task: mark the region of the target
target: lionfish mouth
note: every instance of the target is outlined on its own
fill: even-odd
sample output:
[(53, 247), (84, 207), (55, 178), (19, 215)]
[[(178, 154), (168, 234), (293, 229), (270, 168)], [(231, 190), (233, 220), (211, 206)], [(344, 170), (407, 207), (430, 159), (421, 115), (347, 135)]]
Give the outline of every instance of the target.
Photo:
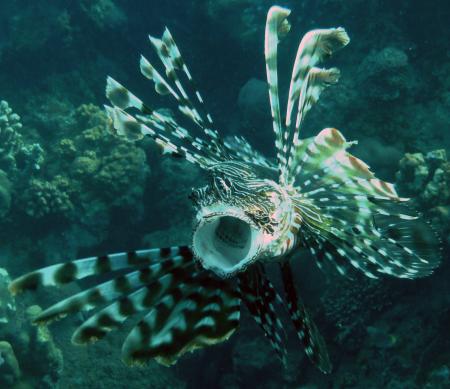
[(197, 223), (194, 229), (193, 238), (193, 247), (194, 255), (204, 268), (212, 271), (221, 277), (228, 277), (243, 270), (249, 265), (257, 260), (260, 256), (262, 251), (264, 240), (264, 231), (256, 226), (254, 222), (248, 217), (242, 209), (219, 204), (212, 206), (201, 208), (197, 215)]

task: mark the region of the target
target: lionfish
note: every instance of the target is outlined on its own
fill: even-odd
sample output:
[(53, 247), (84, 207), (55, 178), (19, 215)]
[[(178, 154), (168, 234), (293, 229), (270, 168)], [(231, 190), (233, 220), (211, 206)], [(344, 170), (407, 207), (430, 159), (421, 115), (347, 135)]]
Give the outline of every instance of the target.
[[(152, 358), (165, 365), (174, 364), (183, 353), (227, 340), (239, 326), (241, 305), (245, 305), (283, 362), (286, 358), (286, 334), (277, 312), (281, 307), (286, 309), (308, 358), (324, 373), (331, 372), (331, 363), (322, 337), (297, 293), (291, 264), (305, 247), (309, 250), (320, 268), (333, 267), (344, 276), (349, 276), (355, 268), (371, 278), (387, 275), (412, 279), (429, 275), (439, 264), (439, 241), (429, 224), (421, 219), (406, 203), (408, 199), (399, 197), (393, 185), (377, 178), (364, 162), (346, 151), (351, 145), (337, 129), (327, 127), (314, 137), (303, 139), (299, 137), (305, 117), (324, 89), (338, 81), (341, 72), (336, 68), (321, 68), (316, 66), (349, 43), (350, 39), (343, 27), (308, 31), (300, 42), (293, 67), (284, 120), (281, 114), (278, 89), (277, 58), (278, 43), (290, 30), (289, 9), (273, 5), (268, 12), (265, 30), (265, 55), (268, 89), (275, 136), (276, 159), (268, 159), (258, 152), (241, 136), (225, 140), (220, 136), (174, 40), (167, 27), (160, 39), (149, 36), (150, 41), (165, 70), (164, 76), (144, 56), (140, 57), (140, 70), (144, 77), (152, 81), (158, 95), (172, 95), (182, 115), (188, 118), (196, 129), (196, 135), (179, 124), (173, 116), (151, 108), (111, 77), (107, 78), (106, 94), (112, 106), (106, 106), (114, 134), (133, 142), (148, 136), (158, 145), (162, 153), (184, 159), (206, 171), (209, 180), (206, 186), (193, 190), (191, 197), (196, 210), (191, 244), (162, 248), (154, 248), (81, 259), (53, 265), (26, 274), (11, 283), (10, 290), (13, 294), (41, 286), (60, 286), (88, 277), (99, 277), (96, 285), (63, 300), (44, 310), (34, 321), (44, 323), (76, 312), (97, 310), (75, 330), (72, 340), (77, 345), (100, 339), (110, 332), (119, 329), (131, 317), (140, 317), (123, 343), (122, 356), (126, 363), (143, 362)], [(272, 262), (279, 263), (284, 291), (284, 300), (266, 275), (265, 265)]]

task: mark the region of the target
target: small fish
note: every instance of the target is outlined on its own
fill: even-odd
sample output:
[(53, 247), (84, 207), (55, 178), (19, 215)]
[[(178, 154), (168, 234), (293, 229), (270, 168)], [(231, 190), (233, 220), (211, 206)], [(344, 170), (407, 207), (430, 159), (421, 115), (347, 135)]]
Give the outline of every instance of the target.
[[(265, 33), (265, 55), (268, 87), (277, 157), (274, 162), (258, 152), (241, 136), (226, 142), (220, 135), (211, 117), (170, 32), (166, 28), (161, 38), (149, 37), (165, 71), (161, 73), (143, 56), (140, 60), (140, 69), (144, 77), (152, 81), (158, 94), (172, 96), (181, 114), (192, 122), (192, 129), (186, 129), (171, 115), (152, 109), (111, 77), (107, 78), (106, 95), (112, 105), (106, 107), (115, 135), (133, 141), (148, 137), (154, 140), (164, 154), (185, 159), (208, 173), (209, 185), (193, 190), (191, 196), (196, 212), (191, 243), (165, 248), (155, 248), (82, 259), (54, 265), (29, 273), (13, 281), (9, 287), (12, 293), (35, 289), (39, 286), (59, 286), (92, 276), (110, 276), (110, 280), (74, 295), (44, 310), (36, 319), (36, 323), (43, 323), (81, 311), (93, 313), (74, 333), (72, 341), (78, 345), (94, 341), (121, 327), (132, 316), (141, 317), (123, 342), (122, 357), (128, 363), (142, 362), (152, 358), (166, 365), (174, 364), (183, 353), (227, 340), (239, 326), (241, 305), (246, 306), (283, 362), (286, 358), (286, 334), (275, 307), (286, 308), (308, 358), (324, 373), (331, 372), (331, 363), (322, 337), (297, 293), (291, 264), (303, 248), (309, 249), (321, 269), (330, 266), (346, 277), (355, 269), (374, 279), (384, 274), (409, 279), (430, 275), (439, 263), (439, 242), (429, 225), (410, 210), (405, 199), (398, 196), (392, 184), (377, 179), (364, 162), (346, 151), (351, 145), (337, 129), (326, 128), (313, 138), (300, 139), (300, 132), (305, 116), (325, 88), (337, 82), (340, 74), (338, 69), (316, 67), (350, 42), (344, 28), (319, 29), (308, 32), (300, 42), (292, 72), (285, 119), (282, 123), (278, 89), (277, 52), (279, 41), (290, 30), (287, 18), (291, 10), (274, 5), (268, 12)], [(284, 300), (266, 275), (265, 263), (279, 262), (284, 289)]]

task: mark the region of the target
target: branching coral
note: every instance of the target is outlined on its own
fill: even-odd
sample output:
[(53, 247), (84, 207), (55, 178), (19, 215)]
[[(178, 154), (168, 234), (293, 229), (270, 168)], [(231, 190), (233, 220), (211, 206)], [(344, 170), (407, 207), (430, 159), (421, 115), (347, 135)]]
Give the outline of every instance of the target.
[(7, 173), (9, 178), (13, 179), (21, 173), (26, 174), (39, 170), (44, 158), (43, 148), (38, 144), (27, 144), (23, 139), (21, 132), (23, 127), (20, 116), (15, 113), (6, 101), (0, 101), (0, 168)]
[(6, 101), (0, 101), (0, 168), (6, 171), (10, 171), (16, 168), (16, 164), (15, 157), (21, 148), (23, 143), (20, 133), (22, 126), (19, 115), (15, 114)]

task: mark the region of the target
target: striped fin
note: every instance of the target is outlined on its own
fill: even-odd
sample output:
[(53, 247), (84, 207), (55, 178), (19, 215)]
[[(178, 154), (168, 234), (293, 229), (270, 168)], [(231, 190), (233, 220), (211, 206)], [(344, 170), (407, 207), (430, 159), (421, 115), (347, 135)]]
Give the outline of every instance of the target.
[[(144, 104), (140, 99), (111, 77), (107, 77), (106, 94), (113, 107), (106, 107), (107, 111), (112, 121), (115, 135), (121, 136), (130, 141), (136, 141), (148, 134), (161, 148), (163, 153), (183, 158), (203, 168), (207, 168), (210, 164), (229, 159), (228, 150), (224, 147), (223, 142), (217, 131), (213, 127), (213, 121), (209, 113), (202, 115), (194, 105), (191, 100), (188, 92), (184, 87), (177, 73), (182, 72), (185, 76), (198, 104), (204, 109), (204, 102), (202, 96), (195, 86), (193, 79), (168, 29), (166, 29), (161, 39), (150, 37), (150, 41), (155, 49), (165, 69), (166, 80), (145, 57), (141, 56), (140, 61), (140, 70), (145, 77), (153, 82), (157, 93), (163, 95), (170, 95), (176, 100), (180, 112), (194, 123), (201, 131), (200, 136), (191, 135), (188, 130), (180, 126), (174, 118), (170, 118)], [(140, 113), (131, 112), (136, 110)]]
[(294, 147), (297, 146), (298, 138), (298, 130), (306, 114), (318, 100), (322, 91), (327, 87), (338, 82), (340, 75), (339, 69), (335, 68), (325, 69), (314, 67), (312, 67), (309, 71), (301, 89), (298, 112), (295, 126), (294, 141)]
[(240, 291), (242, 298), (253, 317), (257, 323), (262, 329), (283, 364), (285, 364), (287, 352), (285, 347), (286, 335), (281, 322), (275, 310), (275, 304), (282, 305), (282, 300), (266, 276), (262, 266), (255, 265), (244, 273), (239, 274), (238, 278)]
[(290, 128), (294, 106), (301, 93), (302, 86), (308, 73), (312, 67), (330, 57), (336, 51), (346, 46), (350, 41), (347, 32), (341, 27), (337, 28), (325, 29), (318, 29), (310, 31), (303, 37), (299, 45), (294, 64), (292, 74), (289, 91), (286, 118), (286, 127)]
[(295, 201), (302, 219), (302, 235), (309, 236), (309, 246), (322, 263), (324, 259), (335, 264), (339, 272), (348, 275), (347, 264), (365, 273), (368, 277), (377, 278), (381, 273), (403, 278), (415, 278), (427, 276), (440, 264), (440, 241), (429, 224), (419, 219), (414, 211), (405, 202), (395, 197), (366, 195), (360, 187), (360, 194), (349, 193), (323, 185), (323, 191), (316, 190)]
[(168, 79), (174, 84), (180, 95), (172, 94), (176, 99), (178, 103), (180, 112), (181, 112), (201, 128), (206, 137), (215, 147), (216, 152), (220, 154), (224, 153), (221, 138), (216, 130), (212, 128), (214, 124), (210, 114), (206, 112), (206, 119), (203, 117), (192, 102), (178, 75), (177, 71), (182, 71), (186, 78), (198, 104), (205, 110), (203, 98), (195, 85), (192, 77), (169, 30), (166, 28), (160, 40), (150, 36), (150, 41), (155, 49), (161, 61), (165, 68)]
[[(349, 266), (364, 272), (368, 277), (376, 278), (381, 274), (388, 274), (404, 278), (416, 278), (430, 274), (439, 263), (439, 241), (428, 225), (418, 219), (416, 213), (407, 206), (407, 200), (398, 196), (393, 185), (376, 178), (364, 162), (346, 152), (346, 148), (351, 144), (336, 129), (325, 129), (316, 137), (303, 140), (301, 145), (303, 156), (298, 165), (299, 196), (294, 200), (302, 221), (302, 234), (306, 237), (308, 247), (316, 253), (319, 263), (333, 263), (341, 274), (349, 275)], [(387, 239), (386, 228), (391, 228), (393, 236)], [(410, 237), (416, 235), (416, 241), (422, 241), (419, 248)], [(385, 222), (389, 217), (391, 226), (387, 227)], [(423, 239), (417, 238), (424, 235)]]
[(346, 151), (355, 142), (348, 142), (339, 130), (332, 128), (326, 128), (320, 132), (317, 136), (299, 141), (295, 156), (291, 165), (292, 177), (298, 184), (302, 192), (306, 192), (330, 182), (330, 183), (345, 182), (351, 179), (371, 180), (375, 175), (370, 171), (369, 166)]
[(186, 266), (183, 272), (177, 269), (173, 270), (169, 270), (163, 275), (156, 279), (150, 280), (148, 284), (140, 288), (129, 294), (122, 295), (112, 303), (101, 309), (90, 317), (77, 328), (72, 337), (72, 342), (76, 344), (83, 344), (99, 340), (113, 330), (119, 329), (127, 319), (143, 311), (149, 310), (158, 301), (170, 290), (180, 283), (184, 279), (187, 271), (193, 271), (193, 266)]
[(111, 104), (123, 110), (133, 107), (142, 112), (152, 112), (149, 108), (145, 107), (144, 103), (137, 97), (121, 84), (114, 79), (108, 75), (106, 86), (106, 97), (110, 100)]
[[(336, 51), (346, 46), (350, 40), (347, 34), (343, 28), (338, 28), (313, 30), (307, 33), (300, 42), (293, 68), (287, 104), (286, 121), (286, 128), (283, 139), (283, 145), (290, 181), (293, 181), (291, 165), (296, 154), (300, 143), (299, 138), (300, 128), (304, 118), (312, 105), (318, 101), (321, 92), (328, 86), (337, 82), (340, 74), (338, 69), (334, 68), (330, 69), (318, 69), (315, 65), (330, 57)], [(292, 114), (297, 100), (299, 100), (296, 120), (294, 129), (292, 129)]]
[(215, 155), (215, 152), (210, 145), (204, 139), (191, 135), (187, 129), (181, 126), (171, 117), (163, 114), (155, 110), (152, 114), (147, 116), (136, 114), (136, 120), (162, 134), (160, 138), (164, 140), (169, 139), (169, 137), (178, 139), (172, 141), (172, 150), (175, 142), (179, 145), (175, 146), (182, 151), (183, 147), (186, 152), (191, 152), (189, 156), (185, 157), (186, 159), (195, 156), (195, 163), (207, 167), (208, 164), (217, 162), (216, 158), (211, 156), (211, 154)]
[(174, 94), (172, 95), (178, 100), (180, 111), (187, 117), (203, 129), (203, 120), (199, 113), (192, 104), (187, 93), (184, 88), (176, 72), (176, 65), (170, 56), (169, 50), (163, 41), (164, 40), (149, 36), (149, 39), (165, 68), (168, 79), (175, 84), (176, 89), (179, 91), (180, 95)]
[(291, 268), (289, 262), (285, 262), (280, 264), (287, 305), (289, 314), (296, 330), (297, 334), (302, 342), (306, 353), (311, 362), (319, 368), (324, 373), (330, 373), (332, 368), (325, 343), (317, 328), (303, 304), (298, 297)]
[[(288, 172), (292, 173), (292, 166), (297, 152), (297, 148), (302, 145), (299, 140), (299, 136), (300, 128), (304, 118), (314, 103), (318, 101), (321, 93), (325, 88), (337, 82), (340, 76), (340, 72), (337, 68), (323, 69), (312, 67), (308, 73), (301, 90), (295, 127), (293, 132), (290, 150), (287, 155), (287, 166)], [(295, 175), (290, 174), (291, 181), (295, 181)]]
[[(171, 58), (174, 65), (177, 69), (182, 69), (189, 83), (191, 88), (194, 92), (197, 102), (202, 108), (203, 111), (206, 112), (205, 104), (203, 99), (200, 93), (195, 84), (186, 64), (183, 59), (181, 54), (169, 30), (166, 28), (163, 35), (162, 40), (166, 44)], [(217, 142), (222, 143), (221, 138), (218, 132), (214, 129), (214, 125), (213, 120), (210, 114), (206, 113), (206, 120), (208, 128), (205, 128), (205, 133), (212, 138)]]
[(280, 175), (280, 183), (283, 184), (286, 182), (286, 150), (283, 150), (283, 131), (281, 119), (278, 86), (277, 59), (277, 49), (280, 38), (288, 32), (290, 28), (287, 18), (290, 14), (290, 10), (277, 6), (272, 6), (268, 12), (265, 31), (265, 54), (267, 79), (269, 90), (269, 95), (273, 125), (275, 136), (275, 144), (277, 153), (278, 167)]
[(140, 60), (140, 70), (143, 76), (150, 80), (154, 82), (156, 92), (161, 95), (165, 95), (169, 94), (173, 96), (177, 101), (180, 101), (180, 97), (175, 91), (167, 82), (164, 78), (142, 54)]
[(140, 123), (132, 116), (126, 113), (125, 111), (118, 107), (112, 107), (105, 105), (105, 109), (112, 123), (113, 133), (114, 135), (125, 139), (130, 142), (140, 140), (147, 135), (155, 139), (159, 138), (156, 132), (152, 129)]
[[(24, 290), (36, 289), (37, 285), (62, 285), (75, 280), (97, 275), (116, 277), (66, 299), (43, 311), (36, 319), (36, 323), (45, 323), (53, 319), (82, 310), (91, 310), (99, 306), (103, 306), (80, 326), (74, 333), (72, 339), (75, 344), (83, 344), (100, 339), (113, 330), (121, 327), (127, 319), (141, 312), (146, 314), (130, 333), (123, 344), (123, 358), (127, 363), (142, 362), (151, 357), (166, 365), (174, 363), (185, 352), (226, 340), (237, 328), (240, 316), (240, 297), (232, 280), (222, 280), (205, 271), (196, 269), (190, 248), (183, 246), (170, 248), (143, 250), (100, 257), (93, 257), (51, 266), (34, 272), (19, 278), (11, 283), (10, 289), (14, 294)], [(116, 271), (122, 271), (118, 276)]]
[[(341, 275), (352, 280), (356, 271), (347, 258), (339, 253), (333, 245), (319, 234), (306, 231), (301, 238), (304, 246), (308, 248), (314, 258), (319, 269), (325, 272), (329, 271), (329, 269), (336, 270)], [(368, 268), (364, 271), (369, 278), (376, 278), (376, 269), (369, 263)]]
[(41, 286), (59, 286), (94, 275), (100, 275), (119, 270), (140, 266), (149, 265), (168, 258), (179, 256), (188, 260), (192, 258), (192, 252), (188, 246), (176, 246), (167, 248), (160, 248), (126, 252), (87, 258), (70, 261), (49, 266), (24, 275), (11, 282), (9, 289), (12, 294), (17, 294), (27, 290), (34, 290)]
[[(130, 141), (142, 139), (145, 135), (151, 137), (159, 147), (163, 155), (168, 154), (179, 158), (183, 158), (192, 163), (206, 169), (212, 161), (204, 153), (207, 149), (203, 149), (201, 144), (197, 142), (191, 142), (188, 146), (186, 142), (189, 138), (188, 133), (183, 133), (184, 129), (164, 119), (162, 115), (155, 113), (152, 118), (146, 119), (138, 115), (141, 119), (140, 121), (120, 108), (105, 106), (117, 135), (125, 138)], [(183, 140), (187, 146), (179, 145), (174, 137)], [(151, 127), (143, 123), (148, 123)]]
[(192, 265), (192, 259), (180, 256), (176, 256), (157, 263), (129, 273), (120, 275), (110, 280), (78, 293), (57, 303), (43, 311), (35, 320), (36, 323), (46, 323), (50, 321), (64, 317), (68, 314), (74, 313), (82, 310), (87, 311), (115, 300), (132, 292), (137, 288), (150, 283), (177, 268), (177, 269)]
[(228, 150), (230, 155), (235, 155), (239, 159), (245, 162), (256, 165), (272, 169), (275, 167), (271, 161), (270, 161), (263, 155), (253, 148), (245, 138), (241, 136), (235, 136), (224, 141), (224, 145)]
[(240, 299), (231, 282), (227, 280), (220, 280), (208, 275), (194, 273), (189, 280), (171, 289), (132, 330), (127, 337), (122, 348), (122, 357), (127, 364), (140, 363), (152, 358), (165, 365), (172, 365), (183, 354), (190, 351), (227, 340), (236, 329), (239, 323), (240, 313)]

